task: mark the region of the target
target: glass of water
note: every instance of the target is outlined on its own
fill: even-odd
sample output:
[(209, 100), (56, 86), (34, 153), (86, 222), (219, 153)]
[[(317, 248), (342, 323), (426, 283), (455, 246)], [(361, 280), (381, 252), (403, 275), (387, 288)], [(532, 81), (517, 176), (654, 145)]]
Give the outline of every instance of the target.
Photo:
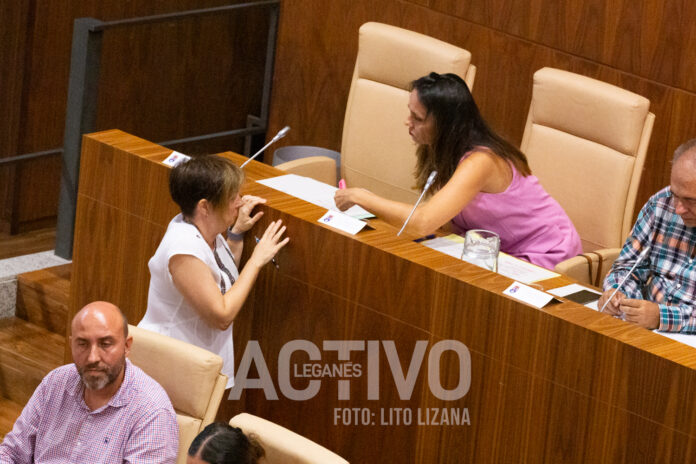
[(497, 265), (500, 246), (500, 240), (498, 235), (494, 232), (481, 229), (473, 229), (466, 232), (461, 259), (478, 266), (492, 271), (497, 273)]

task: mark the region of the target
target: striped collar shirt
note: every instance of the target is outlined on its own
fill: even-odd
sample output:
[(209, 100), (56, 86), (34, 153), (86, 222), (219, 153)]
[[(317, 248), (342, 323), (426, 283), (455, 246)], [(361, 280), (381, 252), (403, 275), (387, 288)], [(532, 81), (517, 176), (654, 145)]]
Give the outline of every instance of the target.
[(686, 226), (675, 210), (673, 198), (670, 189), (666, 187), (652, 196), (642, 209), (632, 231), (604, 283), (604, 290), (616, 288), (623, 279), (645, 247), (650, 246), (649, 254), (637, 267), (620, 290), (629, 298), (650, 300), (658, 304), (660, 312), (659, 330), (673, 332), (696, 333), (696, 314), (692, 314), (696, 300), (696, 228)]
[(0, 445), (0, 463), (22, 464), (27, 463), (88, 463), (92, 464), (105, 463), (174, 463), (178, 452), (178, 429), (175, 412), (166, 393), (160, 385), (127, 359), (123, 383), (118, 391), (105, 406), (91, 412), (83, 398), (83, 387), (80, 377), (74, 364), (62, 366), (49, 373), (37, 388), (11, 431)]

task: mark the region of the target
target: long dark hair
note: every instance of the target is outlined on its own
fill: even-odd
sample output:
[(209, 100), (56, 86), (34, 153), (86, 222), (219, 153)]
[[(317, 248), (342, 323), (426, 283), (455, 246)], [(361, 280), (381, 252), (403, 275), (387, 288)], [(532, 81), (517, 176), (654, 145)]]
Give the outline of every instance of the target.
[(239, 428), (223, 423), (211, 423), (194, 439), (188, 450), (190, 456), (197, 456), (201, 460), (210, 464), (256, 464), (260, 458), (264, 456), (265, 452), (253, 434), (248, 437)]
[(494, 154), (512, 163), (524, 177), (531, 174), (527, 159), (523, 153), (490, 129), (482, 117), (465, 82), (459, 76), (450, 73), (442, 74), (433, 72), (412, 82), (411, 88), (417, 92), (418, 99), (427, 111), (427, 117), (433, 117), (434, 133), (432, 144), (420, 145), (417, 151), (416, 179), (418, 188), (423, 188), (431, 171), (438, 170), (438, 175), (433, 185), (436, 190), (440, 188), (452, 177), (463, 154), (478, 146), (486, 147)]

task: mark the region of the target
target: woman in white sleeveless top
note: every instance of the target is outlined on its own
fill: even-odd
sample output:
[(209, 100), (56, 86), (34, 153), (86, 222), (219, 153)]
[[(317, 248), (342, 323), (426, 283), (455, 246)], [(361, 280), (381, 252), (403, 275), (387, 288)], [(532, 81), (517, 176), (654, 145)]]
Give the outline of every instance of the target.
[(243, 172), (229, 160), (216, 156), (201, 156), (174, 167), (170, 175), (170, 191), (172, 198), (180, 207), (182, 213), (173, 218), (155, 254), (148, 263), (151, 276), (146, 314), (137, 326), (189, 342), (218, 354), (223, 358), (223, 373), (229, 377), (227, 388), (234, 385), (232, 323), (252, 288), (261, 267), (268, 263), (290, 238), (282, 238), (285, 229), (280, 220), (269, 225), (243, 269), (238, 271), (243, 245), (243, 234), (261, 218), (262, 212), (251, 215), (255, 206), (265, 203), (265, 199), (252, 196), (238, 197), (243, 180)]

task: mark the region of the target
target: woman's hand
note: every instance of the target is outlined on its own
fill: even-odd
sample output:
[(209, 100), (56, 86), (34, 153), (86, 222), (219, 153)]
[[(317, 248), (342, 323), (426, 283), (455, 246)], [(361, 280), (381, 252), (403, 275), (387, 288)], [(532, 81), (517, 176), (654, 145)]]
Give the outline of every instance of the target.
[(357, 197), (363, 189), (359, 188), (349, 188), (347, 189), (340, 189), (336, 191), (334, 198), (335, 203), (339, 210), (344, 211), (357, 204)]
[(273, 222), (268, 226), (263, 235), (257, 244), (249, 260), (248, 265), (253, 263), (260, 268), (273, 259), (277, 252), (289, 242), (289, 237), (282, 239), (282, 236), (286, 229), (286, 227), (281, 225), (282, 221), (278, 220)]
[(259, 197), (250, 195), (246, 195), (241, 198), (242, 205), (239, 209), (237, 219), (232, 228), (232, 233), (237, 234), (241, 234), (247, 231), (253, 227), (263, 215), (262, 210), (251, 216), (252, 211), (257, 205), (266, 203), (266, 199)]

